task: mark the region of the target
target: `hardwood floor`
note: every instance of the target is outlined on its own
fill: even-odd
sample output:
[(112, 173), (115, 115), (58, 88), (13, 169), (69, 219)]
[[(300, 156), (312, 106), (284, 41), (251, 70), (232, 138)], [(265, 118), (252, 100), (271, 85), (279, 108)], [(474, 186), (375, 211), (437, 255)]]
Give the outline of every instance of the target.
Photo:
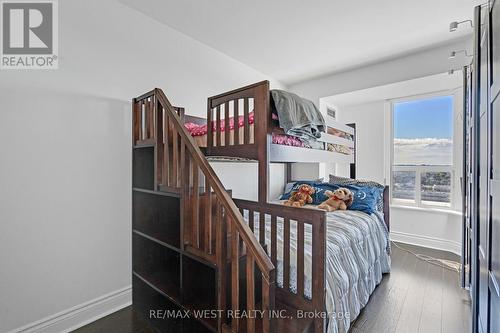
[[(384, 277), (381, 283), (375, 290), (368, 303), (352, 326), (350, 333), (414, 333), (418, 332), (427, 333), (465, 333), (470, 332), (470, 305), (467, 291), (460, 290), (458, 273), (421, 261), (411, 254), (392, 246), (392, 272)], [(73, 332), (80, 333), (151, 333), (155, 332), (146, 322), (133, 313), (131, 306), (117, 312), (79, 329)], [(414, 252), (444, 259), (458, 261), (458, 256), (445, 252), (403, 244), (397, 244)]]
[(132, 305), (123, 309), (96, 321), (72, 332), (75, 333), (157, 333), (146, 321), (133, 312)]
[[(350, 333), (412, 333), (416, 332), (429, 333), (437, 332), (448, 333), (462, 333), (470, 332), (470, 303), (467, 291), (462, 290), (459, 286), (459, 277), (458, 273), (428, 263), (420, 260), (410, 253), (405, 252), (393, 245), (392, 250), (392, 265), (391, 274), (386, 275), (380, 284), (375, 290), (366, 306), (353, 324)], [(451, 253), (403, 244), (397, 245), (417, 253), (428, 255), (437, 258), (459, 261), (459, 257)]]

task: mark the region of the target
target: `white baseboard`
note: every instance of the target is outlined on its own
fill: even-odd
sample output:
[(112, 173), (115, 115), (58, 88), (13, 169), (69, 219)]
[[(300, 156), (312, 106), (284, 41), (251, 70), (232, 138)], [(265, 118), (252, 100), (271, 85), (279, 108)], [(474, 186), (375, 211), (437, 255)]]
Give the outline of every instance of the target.
[(132, 304), (132, 288), (129, 286), (124, 288), (68, 309), (42, 319), (19, 328), (13, 330), (7, 333), (62, 333), (70, 332), (87, 324), (97, 320)]
[(390, 234), (391, 240), (398, 242), (430, 248), (440, 250), (451, 252), (460, 256), (461, 256), (461, 244), (458, 242), (450, 240), (441, 239), (433, 237), (418, 235), (410, 234), (402, 232), (395, 231), (391, 231)]

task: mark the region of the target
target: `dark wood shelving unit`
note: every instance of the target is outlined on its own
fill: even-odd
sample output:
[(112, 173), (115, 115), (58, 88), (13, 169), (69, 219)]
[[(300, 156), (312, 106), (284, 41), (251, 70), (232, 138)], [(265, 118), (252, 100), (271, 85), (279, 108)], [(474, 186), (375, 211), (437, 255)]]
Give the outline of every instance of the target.
[(182, 307), (176, 303), (160, 290), (158, 289), (151, 283), (134, 273), (132, 278), (133, 282), (133, 306), (135, 311), (141, 314), (148, 321), (160, 332), (182, 332), (182, 318), (170, 318), (166, 320), (162, 318), (157, 318), (149, 315), (151, 310), (158, 310), (167, 311), (171, 310), (176, 311), (183, 311)]
[(132, 184), (133, 188), (136, 188), (148, 190), (155, 190), (154, 186), (155, 154), (155, 146), (137, 146), (133, 149), (132, 160), (133, 164), (132, 171), (133, 175)]
[(156, 146), (154, 142), (146, 141), (133, 145), (132, 196), (132, 258), (133, 306), (135, 311), (139, 313), (160, 332), (200, 333), (217, 331), (217, 323), (216, 319), (188, 318), (151, 318), (150, 310), (195, 311), (217, 309), (216, 281), (218, 272), (214, 265), (184, 250), (181, 239), (181, 231), (182, 225), (180, 208), (181, 204), (180, 192), (175, 189), (171, 189), (155, 184), (155, 168)]
[(180, 198), (174, 196), (164, 195), (160, 192), (144, 191), (133, 190), (133, 229), (143, 233), (175, 247), (180, 248)]
[[(216, 276), (216, 269), (200, 263), (200, 262), (184, 255), (182, 265), (183, 302), (189, 310), (194, 310), (217, 309), (216, 299), (217, 295)], [(217, 323), (215, 319), (202, 320), (204, 324), (210, 327), (216, 327)]]
[(133, 271), (139, 275), (175, 300), (180, 300), (181, 287), (180, 274), (181, 258), (180, 253), (142, 236), (134, 232), (132, 242), (133, 246)]

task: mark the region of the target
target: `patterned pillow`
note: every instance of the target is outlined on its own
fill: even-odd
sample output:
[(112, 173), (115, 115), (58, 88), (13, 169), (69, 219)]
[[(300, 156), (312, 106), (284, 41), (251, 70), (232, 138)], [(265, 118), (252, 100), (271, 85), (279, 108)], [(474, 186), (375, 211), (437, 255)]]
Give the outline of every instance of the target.
[(305, 184), (312, 186), (316, 183), (324, 181), (323, 180), (323, 178), (319, 178), (321, 179), (306, 181), (308, 180), (296, 181), (287, 183), (285, 186), (283, 193), (279, 199), (282, 200), (287, 200), (290, 198), (291, 194), (292, 191), (297, 190), (300, 185)]
[(385, 188), (385, 186), (379, 183), (373, 181), (361, 180), (354, 179), (336, 176), (334, 175), (329, 175), (329, 183), (335, 184), (338, 185), (352, 185), (367, 186), (371, 186), (383, 189)]
[(328, 199), (328, 196), (325, 195), (326, 190), (334, 191), (339, 188), (342, 187), (349, 189), (352, 193), (354, 199), (352, 203), (348, 208), (350, 210), (360, 211), (369, 214), (371, 214), (378, 210), (377, 206), (377, 202), (383, 190), (379, 188), (373, 186), (369, 186), (345, 184), (342, 185), (329, 183), (318, 183), (313, 186), (317, 189), (315, 194), (317, 203), (318, 204)]
[(333, 175), (329, 175), (329, 183), (342, 186), (353, 185), (374, 187), (381, 190), (376, 204), (378, 212), (383, 212), (384, 205), (383, 198), (383, 191), (385, 188), (385, 186), (379, 183), (372, 181), (352, 179), (350, 178), (341, 177)]

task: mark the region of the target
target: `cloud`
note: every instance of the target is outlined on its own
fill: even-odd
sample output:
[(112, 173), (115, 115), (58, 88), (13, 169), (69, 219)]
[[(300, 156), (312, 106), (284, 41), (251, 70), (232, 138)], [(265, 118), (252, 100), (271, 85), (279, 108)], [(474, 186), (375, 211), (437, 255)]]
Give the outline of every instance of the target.
[(417, 147), (430, 146), (452, 146), (452, 141), (451, 139), (441, 138), (415, 138), (409, 139), (399, 138), (395, 138), (394, 141), (394, 145), (399, 146), (413, 146)]
[(452, 164), (453, 143), (451, 139), (437, 138), (420, 138), (410, 139), (394, 138), (394, 165), (448, 165)]

